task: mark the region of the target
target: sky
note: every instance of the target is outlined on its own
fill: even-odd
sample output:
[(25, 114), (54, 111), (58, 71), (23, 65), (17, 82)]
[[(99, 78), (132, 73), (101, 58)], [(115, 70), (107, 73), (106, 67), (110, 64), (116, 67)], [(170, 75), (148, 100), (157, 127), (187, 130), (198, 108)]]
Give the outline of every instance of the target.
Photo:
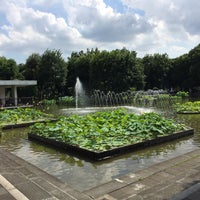
[(175, 58), (188, 52), (200, 43), (200, 11), (199, 13), (200, 4), (200, 0), (1, 0), (0, 9), (0, 56), (15, 59), (17, 63), (25, 63), (27, 58), (33, 53), (43, 54), (45, 50), (60, 50), (63, 54), (64, 60), (68, 58), (72, 52), (86, 51), (88, 49), (97, 48), (100, 50), (106, 50), (121, 49), (125, 47), (126, 49), (136, 51), (138, 57), (142, 57), (148, 54), (161, 53), (159, 54), (167, 53), (170, 58)]

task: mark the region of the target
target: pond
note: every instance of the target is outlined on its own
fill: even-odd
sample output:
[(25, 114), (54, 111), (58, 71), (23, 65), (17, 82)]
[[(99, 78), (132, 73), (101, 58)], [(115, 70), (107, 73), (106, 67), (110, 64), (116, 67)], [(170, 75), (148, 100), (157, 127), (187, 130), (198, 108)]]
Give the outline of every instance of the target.
[(187, 114), (188, 115), (178, 115), (174, 117), (178, 120), (195, 129), (195, 133), (194, 136), (184, 138), (168, 143), (129, 153), (117, 157), (102, 161), (96, 162), (91, 162), (53, 149), (27, 140), (28, 128), (24, 128), (8, 130), (4, 130), (0, 139), (0, 146), (40, 168), (52, 175), (57, 177), (80, 191), (86, 190), (114, 179), (126, 174), (130, 172), (134, 172), (138, 170), (159, 162), (166, 160), (185, 153), (200, 147), (200, 114), (191, 115)]

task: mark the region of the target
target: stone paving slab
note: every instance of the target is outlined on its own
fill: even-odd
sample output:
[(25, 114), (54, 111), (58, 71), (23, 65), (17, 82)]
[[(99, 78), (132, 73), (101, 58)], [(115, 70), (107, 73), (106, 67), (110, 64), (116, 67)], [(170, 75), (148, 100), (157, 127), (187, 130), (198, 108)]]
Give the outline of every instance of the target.
[[(168, 200), (172, 198), (176, 195), (186, 190), (191, 187), (195, 184), (200, 182), (200, 149), (193, 151), (169, 160), (154, 165), (147, 168), (148, 169), (141, 170), (135, 173), (130, 173), (123, 177), (119, 178), (120, 183), (117, 187), (114, 181), (105, 184), (91, 189), (84, 192), (90, 196), (94, 199), (103, 200), (138, 200), (136, 199), (145, 200)], [(200, 196), (195, 199), (199, 193), (200, 189), (193, 195), (192, 200), (199, 200)], [(187, 193), (188, 195), (187, 199), (183, 200), (189, 200), (191, 195), (192, 194)]]
[(173, 198), (170, 200), (183, 200), (183, 199), (187, 200), (191, 200), (200, 199), (200, 183), (198, 183), (185, 190), (177, 195)]
[(24, 200), (28, 200), (28, 199), (25, 195), (15, 188), (15, 186), (11, 184), (8, 180), (1, 175), (0, 176), (0, 184), (4, 190), (4, 194), (1, 194), (1, 199), (7, 199), (5, 198), (11, 199)]
[(3, 200), (17, 200), (3, 187), (0, 183), (0, 199)]
[(200, 149), (196, 150), (160, 163), (151, 166), (145, 169), (132, 173), (126, 175), (101, 185), (95, 187), (83, 192), (79, 192), (66, 183), (59, 180), (20, 158), (0, 148), (0, 200), (28, 200), (26, 199), (35, 200), (200, 200)]
[[(92, 199), (88, 196), (70, 187), (70, 186), (36, 167), (20, 158), (12, 154), (5, 150), (0, 148), (0, 175), (1, 173), (0, 180), (0, 199), (3, 200), (23, 200), (27, 199), (34, 200), (56, 200), (60, 199), (67, 200), (90, 200)], [(7, 181), (7, 183), (13, 186), (12, 190), (1, 185), (1, 177)], [(12, 191), (20, 193), (24, 195), (24, 199), (22, 198), (18, 198), (17, 195), (12, 195)]]

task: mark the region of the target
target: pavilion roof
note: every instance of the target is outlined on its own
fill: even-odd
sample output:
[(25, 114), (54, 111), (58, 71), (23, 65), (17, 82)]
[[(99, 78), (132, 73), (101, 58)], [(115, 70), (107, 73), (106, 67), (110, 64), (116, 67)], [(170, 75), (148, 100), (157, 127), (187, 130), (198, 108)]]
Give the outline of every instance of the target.
[(24, 86), (37, 85), (37, 80), (0, 80), (0, 86)]

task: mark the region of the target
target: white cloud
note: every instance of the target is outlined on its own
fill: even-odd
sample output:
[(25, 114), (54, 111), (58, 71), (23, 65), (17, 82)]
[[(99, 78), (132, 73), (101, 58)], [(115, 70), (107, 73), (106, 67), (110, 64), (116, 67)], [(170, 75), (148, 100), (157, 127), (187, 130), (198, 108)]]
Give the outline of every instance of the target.
[[(7, 24), (1, 27), (5, 34), (1, 34), (1, 38), (4, 38), (4, 42), (0, 42), (1, 52), (19, 51), (27, 56), (34, 52), (43, 53), (47, 48), (56, 49), (60, 49), (64, 51), (68, 48), (75, 50), (73, 46), (78, 46), (78, 43), (83, 49), (83, 44), (86, 45), (86, 40), (82, 38), (80, 33), (74, 28), (69, 26), (66, 22), (64, 18), (57, 17), (51, 13), (47, 13), (36, 10), (19, 5), (11, 3), (7, 3), (7, 9), (5, 13), (7, 20)], [(87, 42), (89, 45), (89, 40)]]
[(117, 6), (124, 5), (124, 9), (117, 9), (112, 8), (112, 2), (116, 0), (109, 0), (109, 6), (102, 0), (31, 0), (2, 0), (0, 10), (1, 23), (0, 28), (0, 55), (13, 56), (17, 60), (23, 61), (32, 53), (42, 53), (47, 49), (59, 49), (68, 57), (72, 51), (77, 51), (84, 50), (88, 48), (95, 48), (112, 50), (112, 49), (125, 47), (131, 50), (135, 50), (141, 56), (150, 53), (168, 53), (171, 57), (175, 57), (187, 52), (199, 43), (200, 39), (200, 27), (199, 20), (200, 14), (199, 10), (200, 4), (200, 0), (167, 0), (149, 0), (148, 2), (144, 0), (122, 0)]
[(142, 0), (123, 0), (124, 4), (131, 8), (138, 8), (144, 10), (147, 17), (156, 20), (160, 20), (165, 21), (169, 29), (170, 30), (174, 31), (174, 26), (183, 27), (185, 31), (193, 35), (194, 34), (199, 34), (200, 32), (200, 27), (199, 20), (200, 14), (199, 10), (200, 6), (200, 1), (198, 0), (175, 0), (177, 1), (171, 0), (166, 1), (164, 0), (149, 0), (148, 3), (146, 1)]
[(89, 0), (85, 1), (79, 0), (72, 3), (67, 4), (65, 7), (66, 11), (70, 17), (69, 21), (70, 25), (78, 29), (81, 34), (85, 37), (93, 40), (99, 42), (126, 42), (132, 39), (138, 34), (146, 32), (147, 33), (152, 30), (152, 26), (147, 20), (142, 18), (135, 13), (122, 13), (124, 14), (114, 12), (114, 11), (111, 7), (107, 6), (100, 0)]
[[(199, 22), (200, 14), (199, 9), (200, 5), (200, 1), (196, 0), (175, 0), (177, 1), (171, 0), (166, 1), (164, 0), (149, 0), (148, 3), (144, 0), (123, 0), (123, 3), (131, 9), (139, 9), (144, 11), (146, 18), (152, 22), (155, 26), (154, 30), (152, 34), (155, 36), (154, 41), (160, 41), (157, 43), (155, 43), (155, 49), (157, 52), (161, 52), (161, 49), (166, 51), (171, 57), (175, 57), (187, 52), (199, 43), (200, 39), (199, 32), (200, 34), (200, 26)], [(173, 51), (174, 48), (177, 51)]]

